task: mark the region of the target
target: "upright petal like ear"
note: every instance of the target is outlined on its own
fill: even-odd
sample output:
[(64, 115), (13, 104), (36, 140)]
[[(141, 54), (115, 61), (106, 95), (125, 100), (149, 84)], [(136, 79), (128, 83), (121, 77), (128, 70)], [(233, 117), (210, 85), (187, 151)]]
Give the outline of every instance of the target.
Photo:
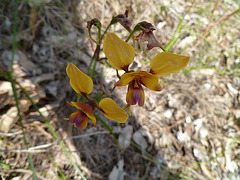
[(124, 123), (126, 122), (128, 118), (128, 114), (120, 107), (110, 98), (105, 98), (100, 101), (99, 106), (101, 108), (104, 115), (105, 116), (110, 119), (113, 120), (117, 121), (119, 123)]
[(66, 71), (70, 79), (70, 84), (73, 89), (78, 93), (83, 94), (90, 94), (92, 92), (93, 88), (93, 82), (91, 78), (79, 70), (74, 64), (71, 63), (67, 66)]
[(114, 33), (107, 33), (103, 44), (103, 51), (107, 57), (109, 61), (109, 62), (115, 69), (119, 70), (123, 70), (127, 71), (129, 65), (133, 62), (135, 55), (135, 51), (133, 47), (132, 46), (121, 39)]
[(159, 77), (172, 73), (176, 73), (187, 66), (189, 62), (190, 58), (191, 57), (175, 54), (168, 52), (165, 51), (165, 52), (160, 53), (154, 57), (151, 61), (150, 66), (150, 73), (151, 73), (158, 76)]

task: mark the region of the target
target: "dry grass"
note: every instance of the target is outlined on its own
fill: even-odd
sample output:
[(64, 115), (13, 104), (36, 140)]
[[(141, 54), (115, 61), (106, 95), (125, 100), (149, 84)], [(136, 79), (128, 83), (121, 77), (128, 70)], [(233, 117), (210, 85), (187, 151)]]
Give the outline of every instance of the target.
[[(80, 168), (87, 179), (107, 179), (115, 166), (120, 175), (124, 175), (124, 179), (239, 179), (240, 169), (240, 143), (239, 139), (240, 111), (240, 70), (240, 33), (239, 6), (233, 1), (196, 1), (192, 6), (192, 1), (156, 1), (152, 0), (134, 1), (120, 1), (115, 0), (105, 1), (52, 1), (18, 1), (18, 7), (14, 77), (24, 87), (63, 141), (74, 160)], [(191, 62), (188, 68), (181, 73), (160, 79), (164, 88), (160, 93), (146, 90), (146, 104), (142, 107), (132, 106), (132, 115), (127, 122), (125, 128), (116, 123), (102, 117), (119, 138), (119, 133), (125, 132), (128, 127), (133, 128), (130, 132), (132, 144), (123, 151), (119, 151), (112, 135), (98, 122), (96, 130), (90, 123), (85, 131), (79, 131), (62, 119), (69, 116), (74, 109), (67, 106), (66, 102), (77, 98), (70, 86), (65, 71), (66, 65), (70, 62), (76, 64), (83, 72), (87, 72), (87, 68), (95, 47), (88, 36), (85, 23), (93, 18), (99, 18), (105, 29), (111, 20), (112, 16), (123, 13), (126, 9), (130, 10), (129, 17), (135, 26), (139, 21), (145, 20), (152, 23), (156, 28), (156, 36), (165, 47), (173, 36), (182, 17), (185, 16), (182, 27), (176, 36), (180, 35), (171, 51), (175, 53), (179, 53), (191, 56)], [(7, 121), (11, 123), (8, 131), (6, 127), (1, 129), (0, 155), (0, 174), (3, 179), (32, 179), (32, 173), (28, 160), (27, 151), (31, 154), (38, 179), (81, 179), (67, 158), (56, 139), (52, 134), (21, 90), (17, 87), (18, 96), (23, 119), (24, 129), (30, 149), (26, 150), (20, 125), (17, 117), (15, 103), (10, 85), (5, 76), (9, 72), (13, 38), (14, 10), (15, 1), (0, 1), (0, 59), (0, 122)], [(96, 76), (102, 79), (107, 90), (111, 89), (116, 79), (115, 71), (102, 63), (98, 63)], [(147, 69), (149, 60), (160, 50), (154, 49), (146, 55), (137, 52), (135, 69)], [(125, 88), (117, 88), (112, 96), (122, 108), (125, 104)], [(127, 33), (119, 24), (110, 28), (123, 38), (127, 37)], [(102, 90), (95, 80), (93, 96)], [(121, 170), (121, 162), (125, 163)]]

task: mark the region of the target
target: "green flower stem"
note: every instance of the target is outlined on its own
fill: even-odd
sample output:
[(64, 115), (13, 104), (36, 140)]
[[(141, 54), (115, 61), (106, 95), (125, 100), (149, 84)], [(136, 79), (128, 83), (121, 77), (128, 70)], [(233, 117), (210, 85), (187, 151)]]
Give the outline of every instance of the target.
[(77, 98), (77, 102), (80, 103), (82, 95), (83, 94), (78, 94)]
[(92, 58), (88, 68), (88, 75), (90, 75), (90, 70), (93, 62), (96, 56), (98, 48), (99, 49), (101, 49), (97, 47), (100, 47), (98, 44), (95, 50)]
[(79, 174), (83, 180), (86, 180), (85, 176), (82, 173), (82, 172), (77, 165), (73, 160), (69, 152), (67, 152), (67, 150), (63, 143), (63, 142), (60, 141), (61, 140), (59, 136), (57, 134), (54, 129), (51, 125), (39, 110), (38, 106), (37, 106), (27, 92), (19, 83), (15, 81), (15, 83), (19, 85), (21, 89), (27, 98), (29, 99), (33, 106), (39, 114), (44, 122), (47, 126), (50, 131), (57, 140), (58, 140), (61, 147), (65, 153), (67, 157), (68, 158), (75, 169)]
[(95, 39), (94, 40), (91, 34), (91, 29), (88, 29), (89, 37), (90, 37), (92, 41), (98, 45), (99, 45), (99, 41), (98, 43)]
[[(107, 32), (111, 26), (112, 25), (114, 24), (110, 23), (105, 30), (101, 37), (101, 42)], [(100, 42), (100, 44), (101, 44), (101, 43)]]
[(133, 36), (136, 31), (135, 28), (130, 34), (126, 40), (124, 41), (127, 42), (128, 42)]
[(99, 41), (98, 45), (101, 45), (101, 39), (102, 41), (101, 34), (101, 28), (102, 27), (98, 28), (98, 43)]
[(141, 147), (141, 146), (137, 144), (131, 140), (127, 139), (125, 136), (121, 135), (124, 139), (130, 142), (130, 144), (140, 151), (142, 152), (142, 154), (144, 157), (145, 158), (154, 163), (159, 165), (160, 166), (165, 170), (170, 173), (170, 170), (169, 170), (160, 162), (152, 155)]
[(94, 115), (97, 119), (98, 120), (102, 123), (104, 127), (108, 130), (111, 135), (113, 135), (115, 141), (117, 146), (121, 153), (122, 151), (122, 150), (114, 133), (111, 127), (106, 124), (107, 123), (103, 121), (99, 116), (94, 113)]
[(97, 60), (95, 58), (95, 60), (91, 74), (91, 77), (93, 80), (95, 73)]
[(164, 51), (166, 51), (164, 47), (160, 45), (159, 47)]

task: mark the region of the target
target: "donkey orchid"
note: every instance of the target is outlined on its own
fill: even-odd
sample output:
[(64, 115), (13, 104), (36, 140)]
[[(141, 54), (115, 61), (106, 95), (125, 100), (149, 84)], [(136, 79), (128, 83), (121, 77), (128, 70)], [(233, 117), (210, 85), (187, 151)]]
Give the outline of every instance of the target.
[(119, 38), (116, 34), (112, 33), (107, 33), (103, 45), (103, 51), (107, 57), (110, 63), (115, 69), (120, 70), (124, 70), (125, 72), (121, 77), (119, 81), (118, 81), (113, 85), (118, 86), (123, 86), (128, 85), (128, 89), (127, 93), (126, 100), (129, 105), (133, 105), (137, 104), (140, 106), (144, 105), (145, 98), (144, 91), (142, 85), (154, 91), (161, 91), (161, 86), (158, 81), (158, 77), (160, 77), (172, 73), (177, 73), (182, 69), (186, 67), (189, 62), (190, 58), (189, 57), (171, 53), (165, 51), (156, 55), (151, 61), (150, 66), (150, 72), (143, 71), (129, 72), (128, 69), (129, 65), (133, 62), (135, 55), (135, 50), (131, 45), (124, 41)]
[(67, 66), (66, 71), (70, 79), (70, 84), (74, 90), (78, 93), (83, 95), (88, 101), (89, 102), (83, 103), (73, 102), (67, 103), (71, 106), (73, 106), (78, 109), (78, 110), (70, 115), (68, 119), (69, 119), (72, 124), (77, 128), (82, 130), (86, 128), (87, 125), (90, 117), (94, 126), (96, 127), (96, 119), (93, 112), (97, 108), (108, 118), (112, 120), (114, 120), (120, 123), (124, 123), (126, 122), (128, 118), (128, 114), (120, 107), (110, 98), (105, 98), (100, 101), (99, 106), (98, 106), (94, 100), (90, 100), (86, 95), (91, 93), (93, 89), (93, 82), (91, 78), (79, 70), (74, 64), (71, 63)]

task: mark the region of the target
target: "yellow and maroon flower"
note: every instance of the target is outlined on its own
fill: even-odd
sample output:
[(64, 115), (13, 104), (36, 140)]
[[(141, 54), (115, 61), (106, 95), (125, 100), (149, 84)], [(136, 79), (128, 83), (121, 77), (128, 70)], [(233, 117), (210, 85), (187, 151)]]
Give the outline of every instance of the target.
[(148, 72), (142, 71), (138, 71), (136, 72), (132, 72), (126, 73), (122, 75), (120, 80), (113, 85), (118, 86), (124, 86), (128, 84), (129, 84), (127, 93), (126, 100), (129, 105), (133, 105), (138, 104), (139, 106), (143, 106), (144, 105), (145, 97), (144, 91), (142, 87), (142, 85), (143, 85), (148, 88), (155, 91), (161, 91), (162, 88), (158, 82), (158, 77)]
[(68, 119), (69, 119), (72, 124), (77, 128), (83, 130), (81, 129), (85, 129), (88, 123), (89, 119), (91, 119), (94, 126), (96, 127), (96, 119), (93, 112), (97, 108), (108, 118), (112, 120), (114, 120), (120, 123), (124, 123), (126, 122), (128, 118), (128, 114), (120, 107), (110, 98), (105, 98), (101, 100), (98, 107), (95, 101), (89, 99), (86, 95), (91, 93), (93, 89), (93, 83), (91, 78), (85, 74), (80, 71), (75, 65), (71, 64), (69, 64), (66, 69), (68, 75), (70, 79), (70, 83), (72, 87), (76, 92), (81, 94), (88, 99), (88, 102), (84, 103), (70, 102), (67, 103), (71, 106), (73, 106), (78, 109), (78, 110), (71, 114)]
[(158, 54), (153, 58), (150, 64), (150, 72), (141, 71), (133, 72), (128, 72), (129, 65), (133, 62), (135, 54), (134, 48), (129, 44), (120, 39), (116, 34), (112, 33), (108, 33), (105, 38), (103, 46), (103, 51), (107, 57), (111, 65), (116, 69), (125, 71), (125, 74), (122, 75), (120, 80), (114, 84), (117, 86), (123, 86), (128, 85), (128, 89), (127, 93), (126, 100), (129, 105), (133, 105), (137, 104), (143, 107), (145, 98), (144, 91), (142, 85), (152, 90), (157, 91), (161, 91), (161, 86), (158, 82), (158, 77), (160, 77), (172, 73), (177, 73), (182, 69), (186, 67), (189, 62), (190, 58), (189, 57), (171, 53), (166, 51)]
[(69, 105), (72, 106), (76, 107), (78, 110), (70, 115), (69, 118), (70, 122), (77, 128), (83, 130), (81, 129), (85, 129), (88, 123), (89, 119), (89, 117), (92, 121), (94, 126), (96, 127), (96, 119), (93, 113), (93, 112), (95, 108), (95, 103), (91, 101), (86, 103), (79, 103), (71, 101), (73, 102), (70, 103), (68, 102)]

